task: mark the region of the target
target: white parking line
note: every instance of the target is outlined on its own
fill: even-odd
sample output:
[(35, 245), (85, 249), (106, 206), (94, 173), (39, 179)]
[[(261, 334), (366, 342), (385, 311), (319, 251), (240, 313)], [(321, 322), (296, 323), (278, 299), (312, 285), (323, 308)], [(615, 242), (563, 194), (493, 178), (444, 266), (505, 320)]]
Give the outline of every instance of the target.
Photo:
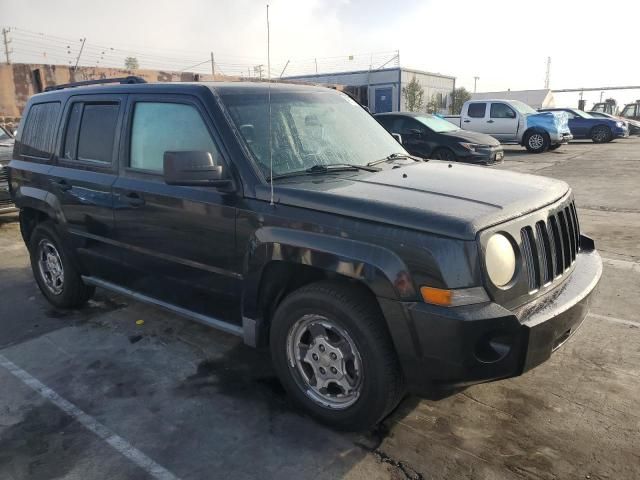
[(103, 440), (114, 449), (137, 465), (152, 477), (159, 480), (180, 480), (175, 475), (138, 450), (123, 438), (112, 432), (108, 428), (62, 397), (28, 373), (0, 354), (0, 364), (14, 376), (76, 420)]
[(608, 316), (593, 313), (589, 313), (588, 316), (601, 320), (604, 320), (616, 323), (618, 323), (638, 327), (640, 327), (640, 322)]
[(630, 270), (636, 273), (640, 273), (640, 263), (631, 261), (616, 259), (605, 257), (602, 258), (604, 264), (619, 269)]

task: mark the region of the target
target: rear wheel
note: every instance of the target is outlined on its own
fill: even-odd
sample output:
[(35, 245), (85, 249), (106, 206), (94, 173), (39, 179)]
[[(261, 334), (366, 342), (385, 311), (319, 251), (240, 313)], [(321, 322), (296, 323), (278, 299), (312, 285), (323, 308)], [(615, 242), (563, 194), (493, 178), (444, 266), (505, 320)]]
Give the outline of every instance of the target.
[(85, 303), (93, 294), (95, 289), (83, 283), (80, 274), (64, 249), (62, 243), (53, 226), (50, 222), (45, 222), (36, 226), (30, 238), (29, 248), (32, 270), (37, 283), (41, 291), (50, 303), (59, 308), (69, 308), (78, 307)]
[(457, 157), (454, 152), (447, 148), (438, 148), (432, 153), (431, 158), (434, 159), (446, 161), (457, 161)]
[(347, 430), (362, 430), (372, 427), (396, 406), (403, 394), (402, 375), (390, 337), (375, 299), (361, 287), (323, 281), (306, 286), (290, 294), (277, 309), (273, 319), (270, 336), (271, 353), (276, 371), (285, 388), (295, 402), (319, 420), (336, 428)]
[(592, 129), (591, 138), (594, 143), (606, 143), (612, 140), (613, 136), (612, 132), (610, 128), (606, 126), (597, 126)]
[(524, 142), (526, 149), (531, 153), (541, 153), (545, 151), (549, 148), (550, 144), (550, 140), (548, 135), (543, 132), (533, 131), (529, 132), (525, 135)]

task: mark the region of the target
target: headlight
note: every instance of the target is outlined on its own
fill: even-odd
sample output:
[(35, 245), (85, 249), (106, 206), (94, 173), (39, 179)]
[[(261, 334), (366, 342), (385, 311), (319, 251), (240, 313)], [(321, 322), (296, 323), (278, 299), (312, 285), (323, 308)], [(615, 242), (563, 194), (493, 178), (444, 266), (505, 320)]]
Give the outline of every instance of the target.
[(508, 238), (502, 234), (494, 234), (489, 240), (486, 245), (485, 262), (486, 268), (489, 278), (493, 284), (499, 287), (504, 287), (512, 280), (516, 269), (516, 255), (512, 245)]
[(624, 123), (620, 121), (618, 121), (617, 123), (616, 121), (616, 125), (618, 128), (622, 128), (624, 125)]
[(473, 152), (475, 152), (477, 148), (481, 147), (480, 146), (480, 145), (472, 143), (465, 143), (461, 142), (460, 145), (465, 148)]

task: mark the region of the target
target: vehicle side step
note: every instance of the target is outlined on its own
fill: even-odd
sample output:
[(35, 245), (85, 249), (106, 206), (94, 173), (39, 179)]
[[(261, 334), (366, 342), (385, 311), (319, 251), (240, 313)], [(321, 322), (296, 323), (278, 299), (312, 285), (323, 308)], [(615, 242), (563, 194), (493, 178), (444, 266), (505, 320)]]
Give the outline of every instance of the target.
[(124, 295), (141, 302), (150, 304), (164, 309), (190, 319), (236, 336), (243, 336), (243, 328), (239, 326), (177, 306), (120, 286), (98, 278), (89, 276), (82, 276), (83, 283), (90, 285), (106, 289), (115, 293)]

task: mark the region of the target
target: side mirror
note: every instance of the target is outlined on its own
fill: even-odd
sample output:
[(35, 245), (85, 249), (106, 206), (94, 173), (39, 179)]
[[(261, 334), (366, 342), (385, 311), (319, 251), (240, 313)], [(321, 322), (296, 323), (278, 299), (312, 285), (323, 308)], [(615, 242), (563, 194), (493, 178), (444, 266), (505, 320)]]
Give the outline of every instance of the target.
[(230, 179), (225, 177), (223, 166), (216, 165), (210, 152), (198, 151), (166, 151), (163, 158), (164, 166), (164, 175), (165, 183), (171, 185), (194, 186), (214, 186), (219, 187), (228, 186), (232, 183)]
[(403, 143), (402, 138), (402, 136), (398, 133), (392, 133), (391, 135), (396, 139), (399, 144), (401, 144)]
[(413, 128), (415, 129), (410, 129), (410, 133), (417, 136), (422, 136), (423, 134), (423, 132), (419, 129), (417, 129)]

